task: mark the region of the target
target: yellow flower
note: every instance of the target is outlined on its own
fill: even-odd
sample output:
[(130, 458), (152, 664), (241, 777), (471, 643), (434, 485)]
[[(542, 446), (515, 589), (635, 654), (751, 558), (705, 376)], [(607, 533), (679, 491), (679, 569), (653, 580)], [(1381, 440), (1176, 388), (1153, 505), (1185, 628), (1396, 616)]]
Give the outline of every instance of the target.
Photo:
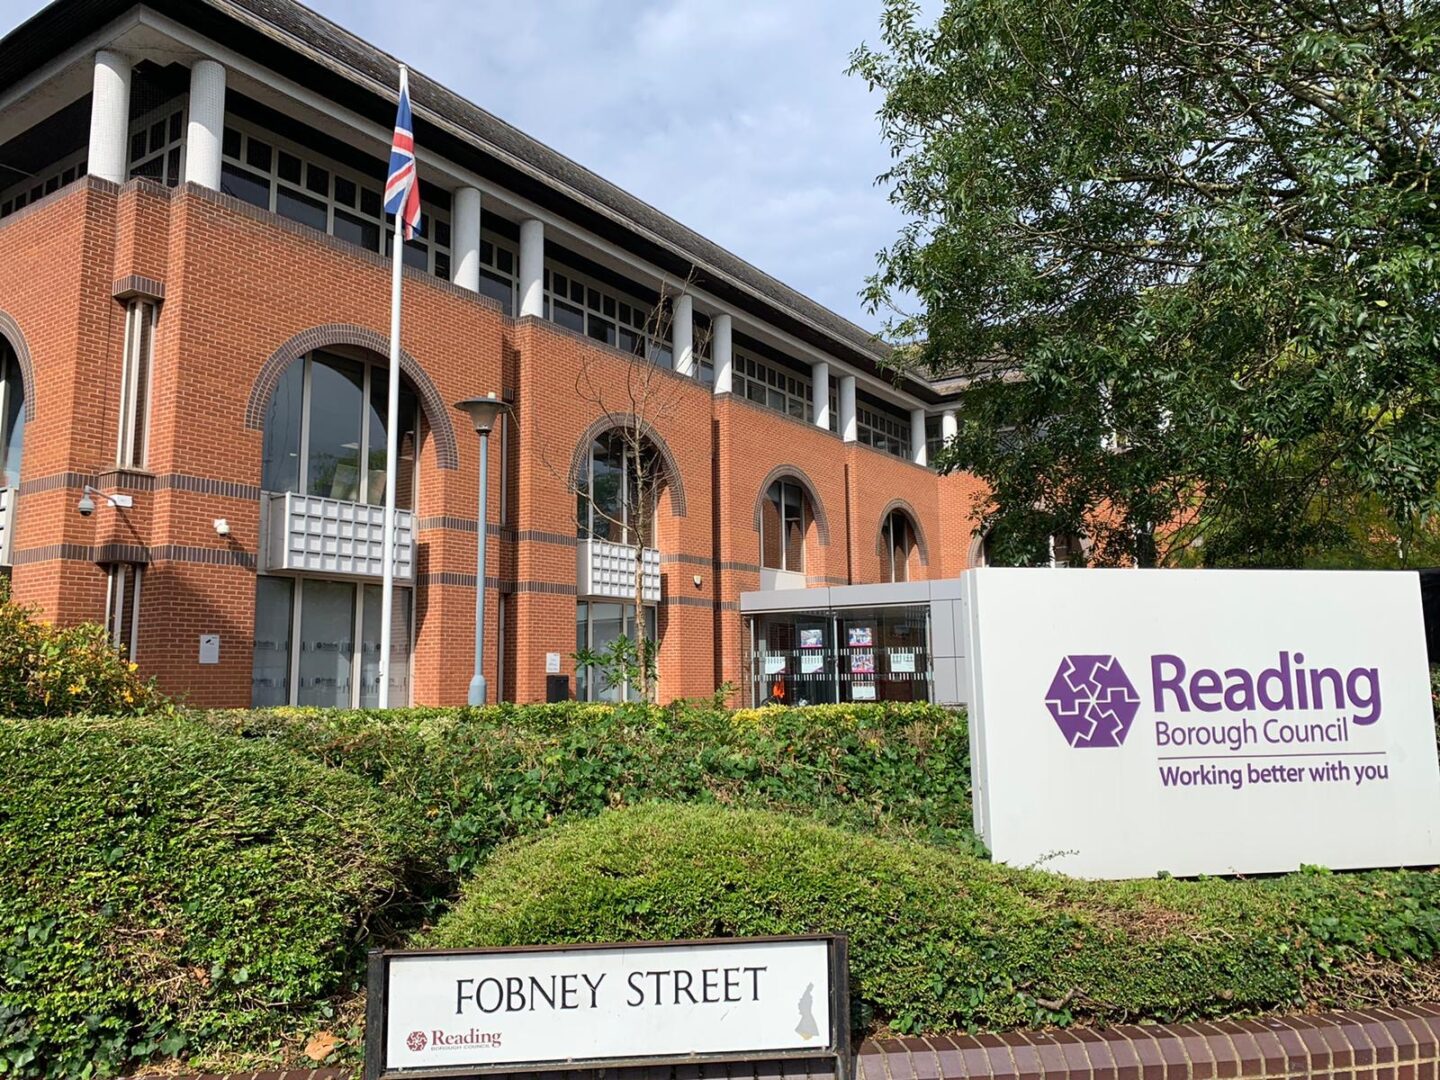
[(68, 692), (72, 695), (75, 695), (83, 692), (84, 686), (78, 683), (70, 685)]
[(128, 667), (131, 672), (134, 672), (138, 670), (138, 663), (132, 661), (128, 663)]

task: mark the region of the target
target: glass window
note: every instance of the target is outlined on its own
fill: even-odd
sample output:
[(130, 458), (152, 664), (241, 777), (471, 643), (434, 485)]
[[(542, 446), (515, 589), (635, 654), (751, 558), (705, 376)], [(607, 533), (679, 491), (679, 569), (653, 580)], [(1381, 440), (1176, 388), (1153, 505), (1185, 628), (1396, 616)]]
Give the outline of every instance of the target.
[(223, 162), (222, 171), (221, 192), (268, 211), (270, 204), (270, 183), (268, 178), (260, 177), (239, 167)]
[(25, 426), (25, 390), (18, 361), (8, 342), (0, 337), (0, 487), (16, 487), (20, 482)]
[(293, 581), (287, 578), (260, 576), (257, 580), (252, 662), (252, 705), (256, 707), (286, 706), (290, 700), (291, 633), (293, 605)]
[(611, 430), (600, 437), (592, 444), (588, 470), (577, 495), (578, 536), (631, 544), (631, 530), (640, 529), (644, 533), (640, 543), (649, 544), (653, 532), (654, 505), (661, 483), (661, 463), (653, 447), (647, 446), (638, 459), (627, 446), (627, 438), (622, 432)]
[(368, 220), (342, 210), (337, 209), (334, 213), (333, 234), (340, 239), (372, 251), (378, 250), (380, 243), (380, 226), (378, 222)]
[[(632, 643), (636, 641), (635, 605), (621, 602), (579, 601), (577, 605), (576, 636), (576, 650), (589, 649), (601, 653), (623, 633)], [(578, 666), (576, 676), (576, 700), (618, 702), (622, 696), (630, 700), (639, 700), (638, 689), (630, 685), (607, 686), (605, 674)], [(645, 639), (658, 648), (657, 615), (655, 607), (645, 606)]]
[[(379, 585), (364, 585), (362, 589), (362, 622), (360, 662), (359, 708), (379, 708), (382, 590)], [(410, 650), (410, 590), (395, 589), (393, 610), (390, 685), (390, 701), (404, 703), (410, 698), (409, 660)]]
[(803, 573), (805, 540), (813, 514), (804, 490), (798, 483), (788, 480), (777, 480), (768, 489), (761, 513), (761, 545), (762, 567)]
[[(257, 580), (254, 653), (252, 661), (252, 702), (256, 707), (293, 704), (333, 707), (377, 707), (379, 698), (381, 586), (319, 580), (261, 576)], [(410, 697), (409, 661), (412, 639), (412, 591), (398, 588), (395, 592), (390, 681), (392, 702), (403, 705)], [(298, 605), (300, 630), (297, 641), (292, 640)], [(291, 687), (291, 668), (298, 669), (298, 686)]]
[(304, 394), (304, 377), (306, 362), (302, 360), (291, 364), (283, 373), (274, 391), (267, 414), (262, 449), (262, 488), (267, 491), (287, 492), (300, 490), (300, 455)]
[[(388, 369), (380, 365), (317, 352), (293, 363), (281, 377), (268, 406), (262, 451), (262, 487), (269, 492), (302, 491), (312, 495), (378, 505), (384, 501), (387, 445), (385, 425), (388, 412)], [(417, 462), (421, 435), (418, 397), (403, 379), (399, 411), (402, 421), (399, 437), (400, 466), (396, 497), (399, 509), (414, 507)]]
[(277, 189), (275, 211), (282, 216), (323, 232), (327, 231), (327, 207), (323, 202), (290, 190), (282, 186)]
[(183, 109), (173, 109), (166, 114), (133, 132), (130, 139), (129, 176), (147, 178), (174, 187), (180, 183), (181, 138), (183, 131)]
[(311, 364), (308, 454), (305, 462), (308, 494), (351, 501), (360, 500), (361, 427), (365, 365), (338, 357), (318, 353)]
[(888, 411), (857, 404), (856, 413), (858, 442), (902, 458), (910, 458), (910, 423), (908, 415), (902, 417)]
[(908, 516), (903, 511), (895, 510), (888, 515), (883, 527), (883, 534), (885, 550), (885, 567), (883, 568), (891, 582), (907, 582), (910, 556), (916, 545), (914, 527)]
[(299, 679), (297, 705), (348, 707), (352, 705), (352, 665), (353, 657), (355, 588), (353, 584), (317, 580), (303, 580), (301, 584), (302, 592), (299, 651)]
[(142, 566), (129, 563), (117, 563), (108, 567), (108, 578), (106, 622), (112, 645), (123, 652), (129, 659), (134, 659), (138, 645), (139, 616), (141, 597)]
[(120, 392), (118, 464), (131, 467), (144, 467), (146, 456), (146, 431), (149, 401), (149, 388), (153, 358), (153, 330), (155, 318), (155, 305), (142, 301), (134, 301), (127, 306), (126, 331)]

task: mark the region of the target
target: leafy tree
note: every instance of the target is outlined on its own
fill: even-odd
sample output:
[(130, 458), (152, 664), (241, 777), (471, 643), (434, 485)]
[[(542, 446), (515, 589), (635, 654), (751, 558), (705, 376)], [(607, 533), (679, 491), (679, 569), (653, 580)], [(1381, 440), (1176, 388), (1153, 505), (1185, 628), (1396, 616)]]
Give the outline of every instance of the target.
[(884, 95), (879, 117), (896, 162), (882, 179), (909, 220), (866, 289), (873, 307), (889, 307), (902, 361), (955, 377), (962, 387), (960, 435), (942, 452), (942, 466), (976, 472), (993, 491), (983, 515), (991, 549), (1002, 561), (1037, 561), (1051, 535), (1085, 534), (1095, 563), (1270, 565), (1358, 562), (1374, 544), (1403, 564), (1418, 537), (1432, 547), (1440, 501), (1440, 216), (1436, 169), (1440, 7), (1431, 0), (949, 0), (931, 25), (911, 0), (885, 0), (882, 46), (857, 49), (851, 68)]

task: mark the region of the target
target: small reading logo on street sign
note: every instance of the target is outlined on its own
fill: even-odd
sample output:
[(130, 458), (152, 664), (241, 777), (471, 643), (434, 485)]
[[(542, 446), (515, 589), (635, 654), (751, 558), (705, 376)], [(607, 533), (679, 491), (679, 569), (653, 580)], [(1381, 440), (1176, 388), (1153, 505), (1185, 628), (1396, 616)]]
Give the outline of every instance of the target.
[(411, 1032), (408, 1036), (406, 1041), (407, 1045), (410, 1050), (418, 1053), (424, 1050), (427, 1044), (427, 1035), (422, 1031), (417, 1030)]
[(1129, 678), (1114, 656), (1077, 654), (1065, 657), (1061, 662), (1046, 694), (1045, 703), (1059, 730), (1071, 746), (1078, 748), (1105, 747), (1114, 748), (1122, 745), (1138, 711), (1140, 698)]

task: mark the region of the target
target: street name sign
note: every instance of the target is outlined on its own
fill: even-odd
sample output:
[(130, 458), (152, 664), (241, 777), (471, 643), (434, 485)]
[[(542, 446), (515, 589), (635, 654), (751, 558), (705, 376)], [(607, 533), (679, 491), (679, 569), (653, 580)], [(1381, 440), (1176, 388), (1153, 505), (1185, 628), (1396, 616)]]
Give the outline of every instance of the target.
[(848, 1001), (846, 944), (843, 935), (462, 950), (374, 951), (368, 962), (366, 1080), (452, 1076), (578, 1068), (817, 1057), (848, 1059)]
[(963, 577), (976, 825), (997, 861), (1098, 878), (1279, 872), (1314, 864), (1335, 869), (1440, 864), (1440, 782), (1418, 574), (1380, 571), (1076, 570), (982, 568)]

